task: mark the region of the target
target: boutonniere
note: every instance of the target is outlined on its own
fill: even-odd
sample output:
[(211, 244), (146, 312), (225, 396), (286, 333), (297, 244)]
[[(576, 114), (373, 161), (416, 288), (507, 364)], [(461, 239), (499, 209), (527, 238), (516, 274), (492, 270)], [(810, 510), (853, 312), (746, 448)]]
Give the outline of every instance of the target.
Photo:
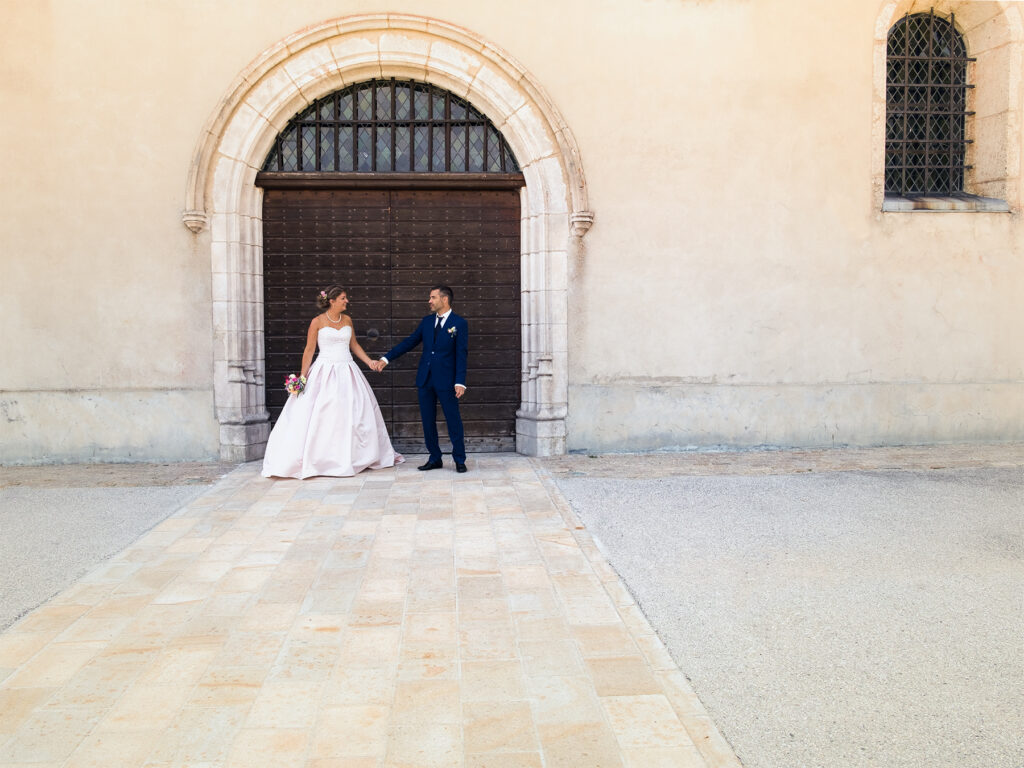
[(457, 328), (453, 325), (452, 327), (448, 329), (448, 334), (449, 332), (450, 337), (454, 338), (456, 336), (457, 332)]

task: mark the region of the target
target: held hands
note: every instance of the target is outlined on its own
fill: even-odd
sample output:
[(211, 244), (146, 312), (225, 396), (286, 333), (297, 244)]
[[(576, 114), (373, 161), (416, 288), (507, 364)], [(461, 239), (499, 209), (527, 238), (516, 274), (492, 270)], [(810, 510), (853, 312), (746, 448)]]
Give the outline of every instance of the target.
[(382, 372), (384, 368), (388, 363), (379, 359), (371, 362), (369, 367), (374, 371), (378, 373)]

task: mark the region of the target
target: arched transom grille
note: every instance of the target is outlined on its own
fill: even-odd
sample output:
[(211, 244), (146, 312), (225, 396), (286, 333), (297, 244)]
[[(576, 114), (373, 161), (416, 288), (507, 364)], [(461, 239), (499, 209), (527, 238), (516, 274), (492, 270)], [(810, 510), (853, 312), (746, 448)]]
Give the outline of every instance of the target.
[(967, 81), (968, 58), (963, 38), (955, 29), (953, 16), (948, 21), (931, 12), (904, 16), (888, 34), (887, 63), (886, 171), (885, 186), (887, 193), (903, 195), (951, 194), (963, 192), (966, 163), (966, 119), (971, 113), (966, 110), (967, 90), (972, 87)]
[(364, 82), (336, 92), (318, 100), (292, 119), (276, 140), (263, 166), (263, 172), (410, 173), (518, 173), (520, 169), (504, 138), (488, 119), (464, 100), (445, 90), (426, 83), (389, 79)]

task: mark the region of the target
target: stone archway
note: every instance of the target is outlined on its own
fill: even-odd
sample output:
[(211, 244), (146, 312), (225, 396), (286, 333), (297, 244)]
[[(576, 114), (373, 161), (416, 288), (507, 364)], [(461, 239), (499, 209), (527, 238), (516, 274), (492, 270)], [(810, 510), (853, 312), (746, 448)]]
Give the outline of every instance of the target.
[(264, 360), (262, 318), (262, 197), (254, 179), (274, 140), (290, 118), (315, 99), (356, 82), (377, 77), (402, 77), (434, 83), (472, 102), (503, 134), (518, 158), (526, 183), (522, 196), (522, 317), (523, 371), (521, 404), (517, 414), (517, 451), (533, 456), (565, 453), (568, 380), (567, 286), (569, 257), (593, 222), (578, 150), (571, 132), (546, 94), (523, 67), (501, 50), (460, 27), (424, 17), (383, 14), (343, 18), (304, 29), (270, 47), (241, 74), (201, 133), (190, 171), (182, 222), (197, 234), (209, 227), (213, 294), (215, 404), (220, 425), (221, 457), (232, 460), (251, 460), (261, 457), (269, 430), (263, 392)]

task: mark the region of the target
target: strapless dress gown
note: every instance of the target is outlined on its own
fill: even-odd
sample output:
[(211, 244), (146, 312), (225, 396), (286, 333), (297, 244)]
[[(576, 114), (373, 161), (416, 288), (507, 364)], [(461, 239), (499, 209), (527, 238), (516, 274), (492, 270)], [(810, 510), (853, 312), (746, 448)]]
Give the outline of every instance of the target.
[(305, 389), (300, 395), (289, 397), (269, 437), (261, 473), (267, 477), (306, 478), (316, 476), (352, 476), (366, 468), (377, 469), (391, 467), (404, 460), (393, 449), (378, 403), (368, 382), (351, 355), (350, 346), (352, 326), (339, 328), (323, 327), (318, 332), (319, 355), (308, 371)]

